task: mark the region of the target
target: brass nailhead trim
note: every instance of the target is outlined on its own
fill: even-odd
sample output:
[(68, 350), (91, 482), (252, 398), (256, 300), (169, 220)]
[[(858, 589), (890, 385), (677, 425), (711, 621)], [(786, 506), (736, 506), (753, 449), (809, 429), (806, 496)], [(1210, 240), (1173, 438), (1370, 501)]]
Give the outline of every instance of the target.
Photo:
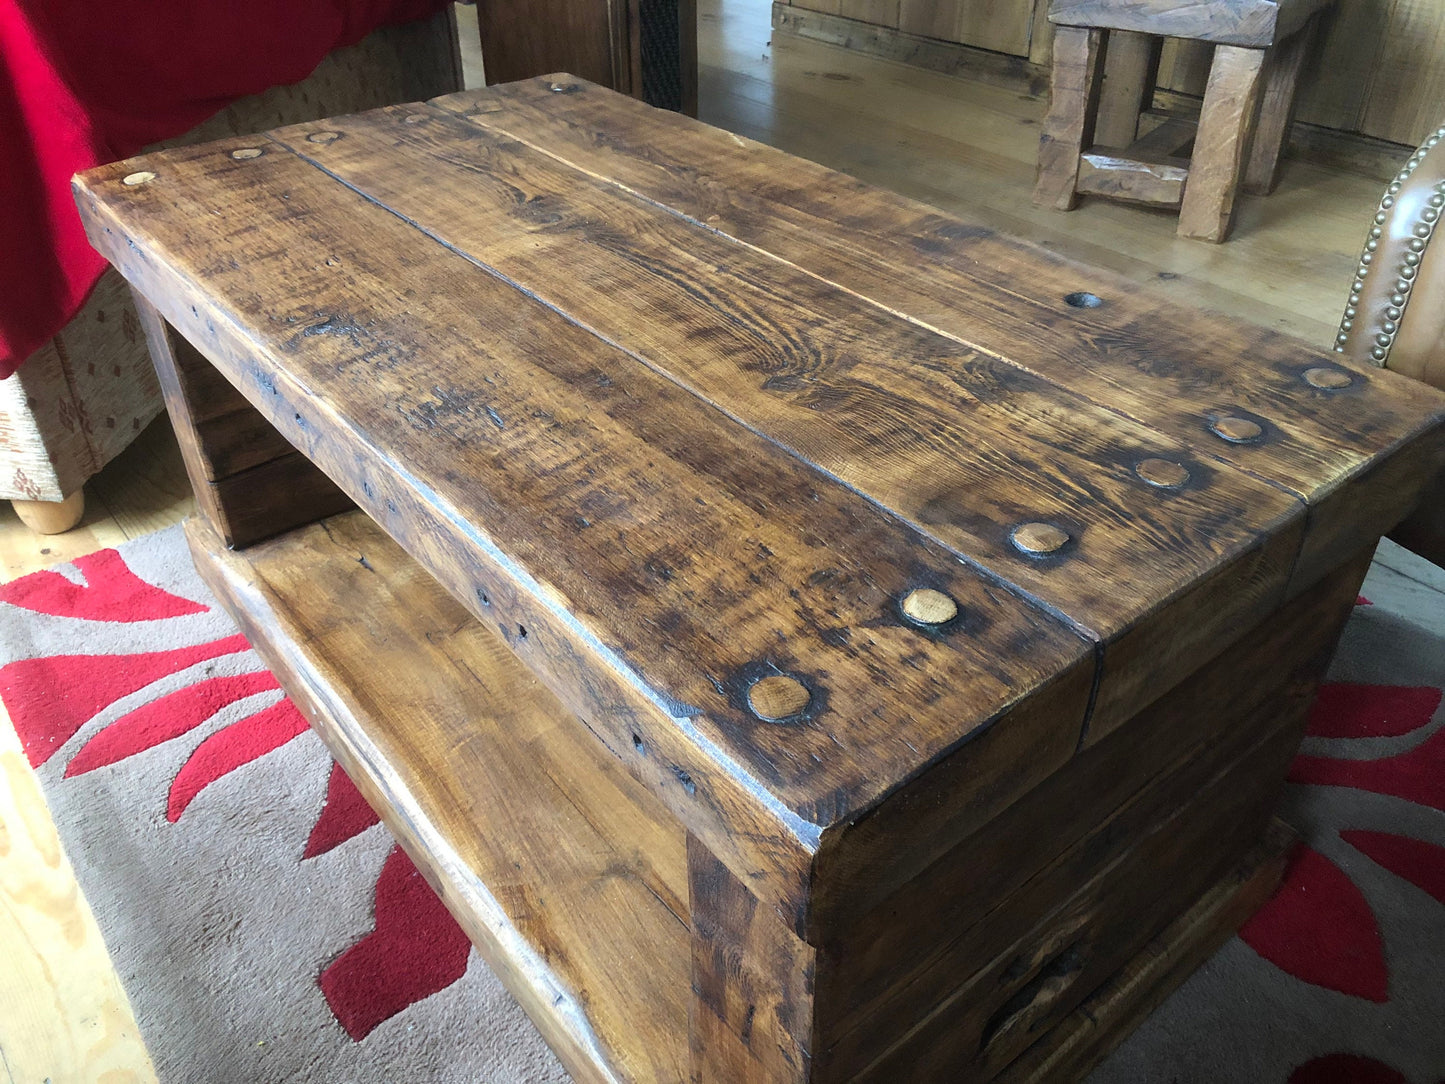
[[(1445, 125), (1429, 136), (1415, 152), (1388, 187), (1374, 218), (1374, 224), (1352, 286), (1349, 307), (1354, 308), (1363, 290), (1365, 277), (1383, 227), (1402, 187), (1431, 150), (1445, 140)], [(1393, 307), (1404, 307), (1414, 278), (1421, 253), (1430, 240), (1445, 203), (1445, 180), (1436, 185), (1411, 232), (1413, 237), (1397, 271), (1398, 277), (1390, 300)], [(1370, 351), (1371, 360), (1384, 367), (1398, 332), (1398, 326), (1383, 328), (1374, 338), (1375, 345)], [(1347, 310), (1346, 317), (1342, 320), (1334, 347), (1335, 352), (1343, 353), (1353, 326), (1353, 314)], [(1400, 319), (1397, 314), (1389, 317), (1392, 322)]]

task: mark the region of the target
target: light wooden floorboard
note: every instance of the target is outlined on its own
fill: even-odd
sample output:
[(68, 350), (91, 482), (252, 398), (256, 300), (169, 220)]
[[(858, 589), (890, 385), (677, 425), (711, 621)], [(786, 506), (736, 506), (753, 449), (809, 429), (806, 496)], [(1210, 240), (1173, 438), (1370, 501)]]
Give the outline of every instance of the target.
[[(1328, 345), (1380, 187), (1375, 180), (1287, 161), (1279, 190), (1269, 198), (1242, 197), (1233, 239), (1220, 247), (1177, 239), (1173, 214), (1092, 199), (1070, 214), (1034, 208), (1029, 201), (1043, 100), (794, 38), (772, 40), (768, 0), (700, 0), (699, 25), (702, 119), (925, 200), (966, 218), (1032, 239), (1070, 256), (1120, 272), (1145, 288)], [(154, 1080), (126, 1001), (7, 718), (0, 727), (0, 1049), (0, 1083)], [(173, 435), (162, 418), (87, 486), (88, 510), (82, 525), (67, 535), (45, 538), (31, 534), (5, 504), (0, 509), (0, 579), (6, 579), (162, 528), (183, 518), (193, 505)], [(478, 50), (466, 47), (469, 84), (475, 84)], [(463, 12), (463, 33), (475, 34), (475, 21)]]

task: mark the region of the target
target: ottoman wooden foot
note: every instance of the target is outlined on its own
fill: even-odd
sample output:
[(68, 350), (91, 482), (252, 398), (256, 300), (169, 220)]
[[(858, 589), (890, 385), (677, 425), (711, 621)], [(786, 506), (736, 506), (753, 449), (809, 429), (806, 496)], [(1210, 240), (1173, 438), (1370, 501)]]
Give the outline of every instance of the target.
[(74, 528), (84, 516), (84, 492), (82, 487), (60, 501), (11, 500), (12, 506), (23, 523), (36, 533), (50, 535), (64, 533)]

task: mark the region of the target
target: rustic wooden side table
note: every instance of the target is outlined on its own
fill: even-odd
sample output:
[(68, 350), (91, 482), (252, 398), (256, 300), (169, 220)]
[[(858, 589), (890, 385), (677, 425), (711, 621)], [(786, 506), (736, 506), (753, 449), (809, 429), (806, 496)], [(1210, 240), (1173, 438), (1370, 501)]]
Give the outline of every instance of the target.
[[(1229, 235), (1237, 190), (1266, 195), (1275, 187), (1283, 148), (1289, 133), (1302, 66), (1318, 17), (1332, 0), (1052, 0), (1048, 19), (1055, 24), (1050, 106), (1042, 127), (1034, 202), (1070, 211), (1085, 193), (1179, 210), (1178, 236), (1218, 243)], [(1137, 140), (1140, 115), (1151, 103), (1163, 37), (1213, 43), (1214, 50), (1199, 119), (1171, 118)]]
[(729, 134), (562, 75), (132, 160), (80, 177), (76, 194), (93, 240), (135, 286), (202, 511), (187, 528), (201, 571), (579, 1080), (796, 1082), (1068, 1079), (1089, 1067), (1268, 896), (1281, 872), (1288, 835), (1269, 821), (1310, 702), (1379, 535), (1408, 512), (1445, 451), (1445, 398), (1267, 332), (1164, 303), (1115, 278)]

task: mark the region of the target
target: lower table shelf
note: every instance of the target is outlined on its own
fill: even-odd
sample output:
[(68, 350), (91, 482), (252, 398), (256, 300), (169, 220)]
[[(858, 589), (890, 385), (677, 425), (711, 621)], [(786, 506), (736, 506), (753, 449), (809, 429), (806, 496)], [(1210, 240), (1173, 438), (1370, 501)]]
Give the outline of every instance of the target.
[(690, 971), (685, 833), (526, 669), (497, 636), (474, 619), (363, 513), (350, 511), (241, 551), (228, 551), (212, 528), (193, 517), (186, 530), (198, 568), (345, 768), (573, 1073), (581, 1081), (681, 1081), (688, 1078), (688, 1006)]

